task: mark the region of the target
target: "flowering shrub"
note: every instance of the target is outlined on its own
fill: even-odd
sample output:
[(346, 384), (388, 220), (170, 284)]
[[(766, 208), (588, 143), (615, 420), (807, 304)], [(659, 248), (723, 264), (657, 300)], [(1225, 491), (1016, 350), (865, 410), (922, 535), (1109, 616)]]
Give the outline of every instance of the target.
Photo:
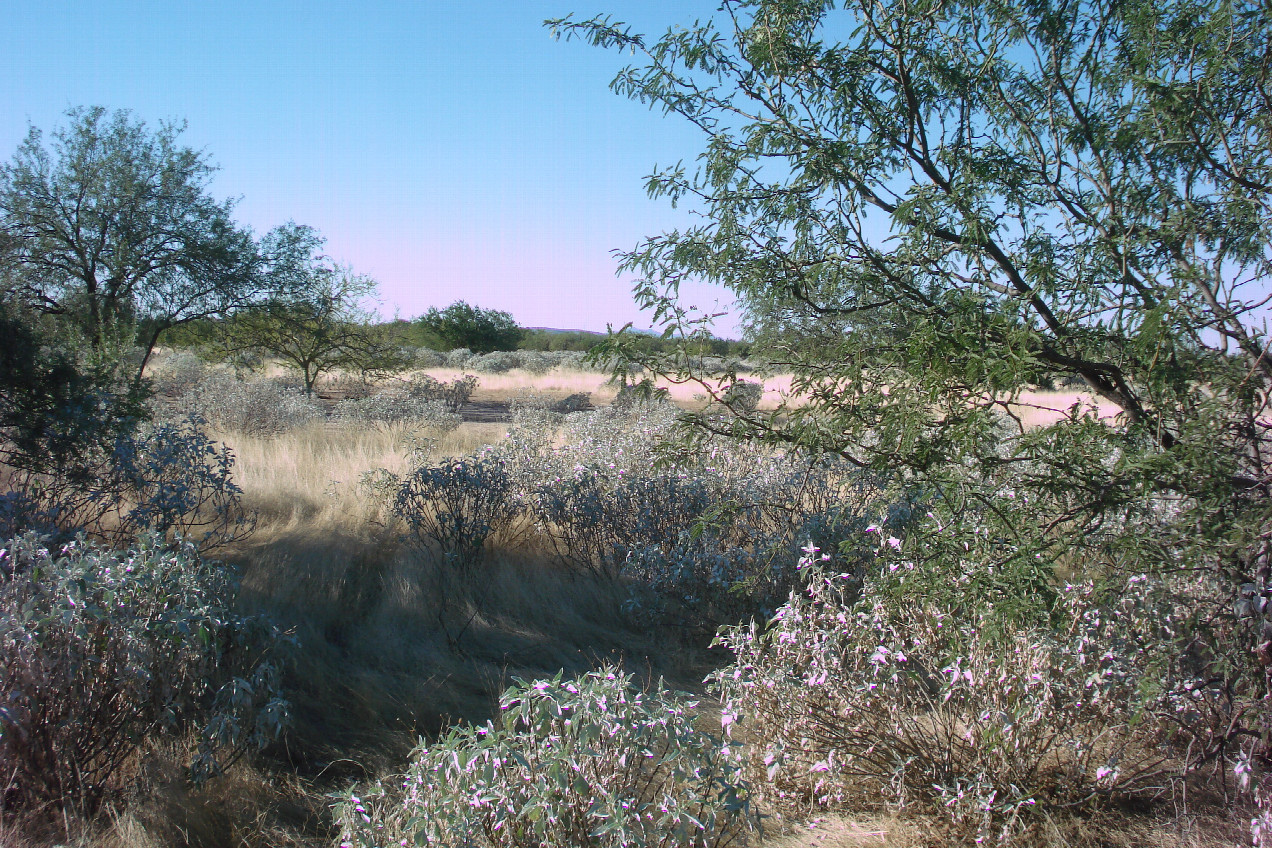
[(200, 748), (193, 765), (195, 778), (207, 777), (249, 749), (274, 739), (287, 722), (288, 706), (279, 696), (276, 651), (283, 637), (266, 619), (234, 613), (235, 583), (225, 566), (203, 561), (191, 546), (163, 547), (152, 538), (125, 552), (110, 552), (79, 541), (51, 551), (39, 537), (28, 535), (9, 540), (0, 553), (0, 759), (4, 764), (4, 804), (10, 808), (37, 809), (48, 804), (64, 804), (85, 815), (92, 813), (141, 741), (199, 728)]
[[(974, 552), (950, 571), (937, 572), (902, 555), (900, 538), (882, 537), (878, 570), (868, 576), (857, 601), (830, 557), (811, 548), (803, 562), (807, 588), (792, 595), (766, 629), (753, 624), (723, 630), (719, 641), (735, 653), (734, 663), (712, 676), (723, 701), (726, 729), (744, 717), (763, 754), (759, 768), (772, 783), (776, 798), (814, 804), (844, 802), (914, 806), (939, 816), (961, 835), (1007, 840), (1028, 828), (1036, 809), (1092, 803), (1106, 798), (1156, 798), (1178, 770), (1174, 747), (1191, 734), (1172, 716), (1192, 699), (1163, 672), (1172, 652), (1162, 634), (1178, 626), (1181, 614), (1162, 581), (1133, 576), (1118, 592), (1100, 593), (1092, 583), (1063, 586), (1048, 617), (1006, 625), (970, 586), (986, 584)], [(947, 593), (926, 593), (927, 583), (964, 570), (968, 577)]]
[(499, 720), (483, 726), (455, 728), (435, 744), (417, 749), (399, 787), (382, 787), (348, 797), (336, 808), (345, 848), (399, 845), (463, 845), (487, 848), (569, 846), (573, 848), (643, 848), (647, 846), (698, 848), (729, 845), (754, 824), (735, 751), (693, 725), (694, 702), (661, 686), (646, 694), (632, 686), (630, 677), (608, 668), (569, 680), (556, 679), (512, 686), (502, 697)]

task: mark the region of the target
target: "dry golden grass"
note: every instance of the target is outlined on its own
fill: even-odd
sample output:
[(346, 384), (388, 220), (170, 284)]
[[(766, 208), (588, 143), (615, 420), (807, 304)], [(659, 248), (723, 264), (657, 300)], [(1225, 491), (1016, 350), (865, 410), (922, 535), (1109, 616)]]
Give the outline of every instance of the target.
[[(501, 374), (478, 374), (479, 385), (474, 395), (476, 401), (504, 401), (531, 394), (560, 399), (575, 393), (589, 393), (594, 404), (601, 405), (610, 403), (618, 393), (618, 386), (604, 373), (559, 368), (539, 376), (517, 369)], [(694, 383), (682, 384), (674, 383), (664, 378), (657, 378), (654, 384), (667, 390), (673, 402), (685, 407), (694, 407), (700, 405), (704, 393), (702, 387)], [(774, 408), (789, 394), (791, 379), (788, 374), (763, 379), (765, 391), (760, 408)], [(435, 379), (445, 382), (464, 377), (465, 371), (447, 368), (432, 368), (422, 371)], [(758, 377), (746, 376), (742, 379), (760, 381)]]
[(382, 522), (381, 508), (359, 484), (365, 474), (382, 468), (397, 474), (407, 470), (408, 459), (416, 446), (427, 444), (431, 458), (466, 455), (488, 444), (496, 444), (506, 436), (507, 425), (469, 422), (444, 435), (401, 428), (341, 426), (319, 423), (278, 436), (256, 436), (232, 433), (215, 434), (236, 454), (235, 479), (244, 492), (246, 504), (259, 513), (261, 531), (299, 528), (306, 524), (344, 527), (358, 534), (360, 528)]
[[(487, 716), (510, 678), (581, 672), (607, 660), (620, 660), (644, 676), (668, 675), (676, 686), (694, 687), (704, 674), (704, 654), (632, 625), (621, 612), (624, 593), (619, 585), (563, 572), (523, 536), (499, 540), (493, 554), (470, 585), (459, 585), (436, 558), (405, 543), (383, 504), (358, 481), (378, 468), (404, 473), (419, 434), (397, 429), (342, 427), (320, 424), (277, 437), (220, 434), (237, 456), (235, 476), (258, 520), (255, 534), (226, 554), (242, 573), (242, 604), (266, 612), (294, 633), (300, 644), (286, 682), (295, 718), (293, 732), (254, 766), (244, 764), (200, 790), (182, 780), (180, 751), (149, 751), (133, 803), (90, 834), (74, 834), (70, 844), (125, 848), (331, 845), (327, 793), (400, 769), (418, 736), (436, 732), (456, 721)], [(1240, 844), (1243, 835), (1233, 816), (1213, 815), (1210, 819), (1057, 819), (1039, 835), (1039, 846), (1210, 848)], [(896, 817), (829, 814), (781, 833), (775, 826), (762, 844), (780, 848), (913, 848), (946, 844), (940, 833), (922, 822)], [(519, 372), (481, 376), (477, 400), (505, 400), (530, 393), (558, 398), (591, 391), (594, 404), (608, 403), (617, 391), (602, 374), (556, 370), (540, 377)], [(507, 425), (467, 423), (430, 444), (431, 458), (462, 455), (503, 439)], [(1028, 425), (1042, 424), (1085, 396), (1037, 392), (1022, 398), (1021, 415)], [(12, 827), (0, 829), (0, 848), (36, 848), (51, 842)], [(444, 599), (455, 617), (473, 616), (457, 647), (438, 623)], [(763, 406), (773, 406), (790, 392), (790, 377), (768, 378)], [(673, 399), (686, 407), (698, 403), (696, 386), (669, 386)], [(453, 380), (460, 371), (428, 369), (437, 380)]]

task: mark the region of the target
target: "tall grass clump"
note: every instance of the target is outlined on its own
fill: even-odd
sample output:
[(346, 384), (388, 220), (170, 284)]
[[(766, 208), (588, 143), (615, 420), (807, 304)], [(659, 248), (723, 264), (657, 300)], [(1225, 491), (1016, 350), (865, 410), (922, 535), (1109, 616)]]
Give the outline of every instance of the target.
[(581, 848), (645, 848), (649, 846), (715, 848), (736, 843), (754, 824), (736, 750), (694, 727), (694, 702), (660, 685), (648, 693), (634, 687), (630, 677), (608, 667), (571, 679), (542, 680), (514, 685), (501, 696), (499, 718), (482, 726), (461, 726), (413, 753), (409, 771), (391, 786), (380, 785), (349, 795), (337, 809), (343, 845), (349, 848), (396, 845), (464, 845), (484, 848), (570, 846)]

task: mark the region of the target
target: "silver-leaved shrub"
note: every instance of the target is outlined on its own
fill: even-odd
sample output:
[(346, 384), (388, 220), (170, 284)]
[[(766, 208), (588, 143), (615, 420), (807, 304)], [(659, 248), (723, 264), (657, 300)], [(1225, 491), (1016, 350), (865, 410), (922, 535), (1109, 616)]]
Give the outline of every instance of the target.
[(167, 545), (152, 536), (126, 551), (112, 551), (79, 541), (52, 548), (40, 537), (30, 534), (6, 541), (0, 551), (0, 760), (4, 765), (5, 807), (36, 811), (53, 804), (88, 817), (99, 807), (144, 742), (195, 734), (199, 741), (191, 772), (197, 780), (212, 775), (239, 756), (274, 739), (288, 722), (288, 703), (279, 696), (279, 655), (287, 640), (267, 619), (235, 612), (236, 582), (226, 566), (202, 559), (192, 545)]
[(471, 846), (485, 848), (647, 848), (711, 848), (732, 844), (755, 823), (736, 750), (694, 726), (694, 702), (661, 686), (647, 693), (633, 686), (630, 677), (610, 667), (575, 678), (519, 682), (503, 694), (499, 719), (482, 726), (458, 727), (433, 744), (415, 750), (409, 769), (396, 785), (381, 785), (347, 796), (336, 810), (344, 848), (375, 848), (404, 845)]
[(514, 521), (520, 513), (520, 507), (515, 499), (511, 479), (502, 461), (495, 457), (477, 456), (422, 465), (398, 482), (392, 505), (393, 513), (404, 521), (414, 539), (423, 546), (436, 548), (460, 571), (469, 572), (482, 556), (487, 541)]

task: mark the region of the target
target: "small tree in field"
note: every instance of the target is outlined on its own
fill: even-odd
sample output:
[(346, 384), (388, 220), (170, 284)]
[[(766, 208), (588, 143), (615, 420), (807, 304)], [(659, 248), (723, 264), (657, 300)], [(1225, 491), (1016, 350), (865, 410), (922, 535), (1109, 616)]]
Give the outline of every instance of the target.
[(471, 306), (463, 301), (457, 301), (443, 310), (432, 308), (416, 321), (426, 335), (436, 338), (444, 350), (465, 348), (475, 353), (487, 353), (499, 350), (515, 350), (525, 333), (509, 313)]
[[(677, 166), (650, 177), (650, 194), (700, 207), (702, 224), (651, 238), (621, 259), (622, 270), (640, 274), (637, 298), (689, 342), (708, 331), (675, 302), (679, 281), (694, 277), (728, 286), (745, 306), (757, 352), (793, 374), (798, 403), (769, 414), (736, 409), (732, 419), (697, 417), (700, 426), (843, 457), (925, 495), (937, 527), (992, 540), (979, 554), (997, 581), (994, 598), (957, 598), (1001, 623), (1042, 599), (1058, 573), (1092, 578), (1112, 591), (1140, 572), (1166, 579), (1192, 617), (1165, 639), (1142, 709), (1166, 708), (1177, 695), (1215, 707), (1175, 713), (1192, 767), (1227, 759), (1249, 774), (1272, 762), (1268, 669), (1272, 669), (1272, 462), (1268, 403), (1272, 380), (1264, 313), (1272, 260), (1272, 7), (1254, 2), (1016, 0), (894, 3), (725, 0), (715, 18), (650, 41), (607, 19), (551, 21), (557, 33), (636, 53), (639, 59), (613, 81), (615, 91), (687, 119), (706, 135), (700, 170)], [(1024, 388), (1036, 385), (1077, 384), (1084, 393), (1061, 407), (1058, 424), (1029, 429), (1017, 415)], [(656, 372), (715, 388), (685, 355), (643, 356), (621, 336), (610, 343)], [(917, 597), (947, 585), (958, 551), (936, 555), (929, 544), (921, 575), (906, 586)], [(1043, 602), (1026, 626), (1044, 626), (1053, 612)], [(1099, 418), (1095, 401), (1116, 416)]]
[(376, 294), (376, 283), (366, 276), (355, 274), (347, 267), (314, 261), (307, 270), (308, 282), (298, 296), (273, 300), (263, 306), (236, 314), (226, 325), (222, 340), (222, 353), (256, 352), (278, 358), (301, 373), (306, 393), (311, 394), (319, 376), (335, 369), (354, 370), (371, 375), (400, 371), (409, 361), (382, 326), (376, 324), (376, 314), (363, 307), (363, 302)]

